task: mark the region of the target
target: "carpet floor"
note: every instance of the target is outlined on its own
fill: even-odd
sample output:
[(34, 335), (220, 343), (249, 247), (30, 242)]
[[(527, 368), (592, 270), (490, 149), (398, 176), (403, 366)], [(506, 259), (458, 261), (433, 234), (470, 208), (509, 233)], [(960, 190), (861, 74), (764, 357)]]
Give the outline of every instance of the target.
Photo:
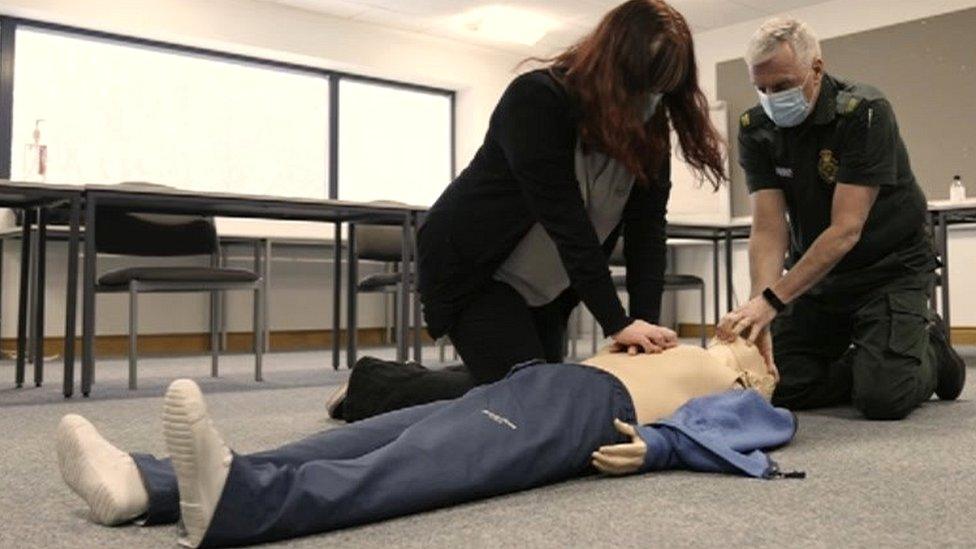
[[(903, 422), (866, 422), (849, 409), (829, 409), (800, 414), (800, 427), (794, 443), (774, 454), (784, 470), (806, 470), (806, 480), (755, 481), (736, 477), (676, 472), (610, 479), (591, 477), (511, 495), (279, 544), (290, 547), (561, 547), (899, 547), (976, 545), (976, 525), (970, 505), (976, 493), (976, 470), (969, 465), (976, 451), (976, 383), (971, 383), (958, 402), (929, 402)], [(124, 449), (163, 453), (161, 397), (169, 381), (178, 377), (195, 377), (202, 385), (215, 423), (235, 450), (243, 453), (266, 449), (339, 424), (327, 419), (322, 404), (331, 387), (344, 381), (347, 370), (333, 371), (324, 353), (275, 353), (266, 357), (264, 384), (252, 382), (252, 361), (248, 355), (223, 357), (220, 379), (209, 379), (209, 357), (141, 359), (139, 391), (127, 391), (125, 361), (101, 360), (92, 399), (61, 399), (59, 365), (50, 364), (44, 387), (13, 389), (13, 365), (0, 363), (0, 434), (0, 547), (96, 547), (101, 548), (176, 547), (175, 527), (100, 527), (87, 521), (85, 506), (63, 483), (57, 468), (53, 436), (59, 417), (70, 412), (84, 414), (112, 441)], [(976, 366), (976, 348), (962, 349), (971, 368)]]

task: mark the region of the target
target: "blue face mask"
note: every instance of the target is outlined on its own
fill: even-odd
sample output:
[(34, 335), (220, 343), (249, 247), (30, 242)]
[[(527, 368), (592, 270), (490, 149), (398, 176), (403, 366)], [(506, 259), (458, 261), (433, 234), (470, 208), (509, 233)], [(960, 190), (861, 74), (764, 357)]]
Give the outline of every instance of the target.
[(644, 112), (643, 119), (645, 123), (651, 119), (655, 113), (663, 97), (663, 94), (654, 92), (649, 94), (649, 100)]
[(801, 85), (791, 89), (769, 94), (758, 92), (761, 105), (766, 113), (778, 127), (790, 128), (800, 125), (809, 115), (813, 108), (814, 104), (806, 99), (803, 89), (807, 79)]

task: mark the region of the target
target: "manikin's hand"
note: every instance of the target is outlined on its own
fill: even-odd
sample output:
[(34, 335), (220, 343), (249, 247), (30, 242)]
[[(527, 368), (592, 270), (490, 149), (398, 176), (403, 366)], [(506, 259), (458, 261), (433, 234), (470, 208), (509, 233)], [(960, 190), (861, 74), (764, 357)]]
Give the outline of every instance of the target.
[(751, 344), (755, 343), (759, 337), (768, 327), (776, 315), (776, 310), (761, 295), (755, 297), (737, 309), (726, 314), (716, 327), (716, 336), (723, 341), (730, 342), (739, 336), (746, 338)]
[(642, 351), (648, 353), (659, 353), (667, 349), (677, 346), (678, 342), (677, 334), (672, 330), (640, 320), (636, 320), (612, 337), (613, 341), (611, 352), (622, 352), (626, 351), (633, 356)]
[(623, 475), (637, 472), (643, 464), (647, 450), (647, 446), (643, 439), (638, 435), (634, 426), (615, 418), (614, 425), (619, 432), (631, 438), (631, 443), (602, 446), (596, 451), (592, 453), (592, 465), (602, 473), (613, 475)]

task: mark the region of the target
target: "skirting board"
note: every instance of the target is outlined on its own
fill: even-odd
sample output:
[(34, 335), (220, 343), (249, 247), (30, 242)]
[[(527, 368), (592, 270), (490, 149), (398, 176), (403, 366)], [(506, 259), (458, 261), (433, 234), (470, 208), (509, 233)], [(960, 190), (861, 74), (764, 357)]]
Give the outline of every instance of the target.
[[(191, 333), (189, 334), (147, 334), (138, 336), (139, 353), (147, 356), (158, 355), (186, 355), (210, 353), (210, 335), (206, 333)], [(275, 352), (282, 351), (321, 350), (331, 348), (333, 339), (332, 330), (293, 330), (272, 332), (270, 336), (271, 350)], [(107, 335), (96, 337), (95, 346), (97, 355), (101, 357), (122, 357), (128, 354), (128, 335)], [(250, 353), (253, 348), (253, 336), (251, 332), (227, 333), (227, 353)], [(365, 347), (385, 344), (384, 337), (385, 328), (364, 328), (357, 331), (358, 346)], [(45, 338), (44, 352), (46, 356), (60, 355), (63, 351), (63, 339), (55, 337)], [(12, 355), (16, 345), (16, 340), (12, 338), (5, 338), (0, 341), (0, 346), (5, 354)], [(339, 333), (340, 344), (345, 345), (346, 335), (344, 330)], [(424, 333), (423, 343), (429, 344), (433, 341)], [(80, 353), (81, 345), (80, 340), (76, 340), (76, 353)]]
[[(976, 327), (954, 327), (951, 330), (952, 343), (962, 345), (976, 345)], [(683, 323), (679, 325), (678, 333), (680, 337), (687, 338), (695, 338), (700, 337), (700, 324), (685, 324)], [(714, 336), (714, 326), (706, 326), (706, 330), (708, 337)]]

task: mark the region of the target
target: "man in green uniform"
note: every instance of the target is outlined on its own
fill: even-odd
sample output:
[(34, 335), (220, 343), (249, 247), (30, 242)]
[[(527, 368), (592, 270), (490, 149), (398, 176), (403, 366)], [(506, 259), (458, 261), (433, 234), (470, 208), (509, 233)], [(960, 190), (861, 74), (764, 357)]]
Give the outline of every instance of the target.
[(719, 321), (718, 332), (723, 337), (745, 333), (760, 346), (770, 368), (782, 376), (773, 400), (776, 405), (799, 409), (851, 403), (869, 419), (901, 419), (936, 392), (941, 399), (956, 399), (965, 382), (965, 364), (950, 346), (942, 322), (927, 308), (937, 262), (927, 227), (926, 200), (913, 175), (891, 105), (877, 89), (826, 75), (817, 39), (805, 24), (793, 19), (774, 19), (763, 24), (750, 42), (746, 60), (761, 103), (740, 116), (739, 153), (752, 199), (753, 225), (750, 243), (751, 300)]

